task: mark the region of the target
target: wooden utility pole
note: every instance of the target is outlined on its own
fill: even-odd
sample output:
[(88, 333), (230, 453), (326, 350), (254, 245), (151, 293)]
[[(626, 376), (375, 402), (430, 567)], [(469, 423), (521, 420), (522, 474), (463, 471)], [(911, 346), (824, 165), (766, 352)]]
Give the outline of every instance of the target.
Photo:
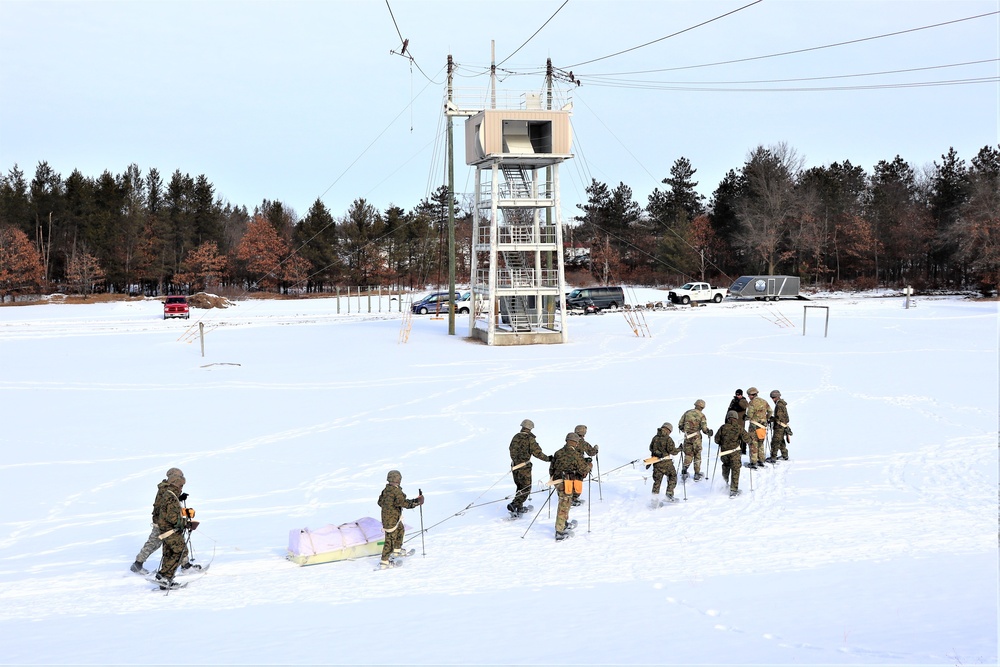
[[(453, 131), (452, 117), (446, 113), (447, 131), (448, 212), (448, 260), (449, 282), (449, 301), (448, 330), (449, 335), (456, 335), (455, 317), (456, 313), (456, 296), (455, 292), (456, 276), (455, 225)], [(447, 102), (452, 102), (453, 59), (449, 53), (447, 61)]]

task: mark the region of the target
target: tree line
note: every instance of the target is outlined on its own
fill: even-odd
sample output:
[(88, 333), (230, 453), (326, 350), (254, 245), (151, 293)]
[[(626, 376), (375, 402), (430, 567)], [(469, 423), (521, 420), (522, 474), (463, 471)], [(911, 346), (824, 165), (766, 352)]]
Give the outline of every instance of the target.
[[(750, 150), (742, 167), (728, 171), (707, 202), (697, 191), (696, 170), (687, 158), (678, 158), (644, 206), (634, 200), (630, 187), (592, 181), (577, 216), (563, 227), (567, 267), (596, 282), (662, 285), (697, 277), (719, 282), (747, 273), (799, 275), (806, 283), (832, 285), (847, 282), (860, 286), (911, 284), (920, 288), (979, 288), (988, 293), (1000, 283), (1000, 147), (986, 146), (967, 162), (951, 149), (930, 167), (919, 171), (899, 157), (877, 163), (871, 173), (847, 161), (808, 169), (792, 147), (782, 144)], [(409, 210), (393, 205), (382, 211), (359, 197), (338, 218), (318, 198), (302, 218), (280, 201), (264, 200), (251, 210), (225, 202), (204, 174), (193, 178), (177, 169), (166, 182), (156, 168), (144, 172), (134, 163), (122, 173), (88, 177), (76, 170), (65, 178), (40, 161), (30, 182), (16, 164), (0, 180), (0, 298), (52, 290), (154, 294), (199, 291), (326, 291), (342, 285), (377, 285), (418, 288), (446, 280), (448, 190), (443, 186)], [(471, 205), (466, 196), (456, 208), (457, 280), (467, 282), (471, 256)]]

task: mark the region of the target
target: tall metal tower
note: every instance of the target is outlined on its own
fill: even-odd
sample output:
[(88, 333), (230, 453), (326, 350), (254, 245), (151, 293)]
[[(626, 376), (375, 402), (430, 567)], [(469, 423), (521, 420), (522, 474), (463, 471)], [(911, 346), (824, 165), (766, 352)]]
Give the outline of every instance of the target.
[(491, 107), (470, 115), (465, 123), (466, 163), (476, 168), (473, 220), (471, 281), (477, 307), (470, 312), (470, 335), (496, 346), (566, 342), (564, 269), (559, 186), (559, 165), (572, 157), (568, 103), (559, 110), (543, 109), (540, 95), (519, 96), (513, 108), (496, 108), (495, 95)]

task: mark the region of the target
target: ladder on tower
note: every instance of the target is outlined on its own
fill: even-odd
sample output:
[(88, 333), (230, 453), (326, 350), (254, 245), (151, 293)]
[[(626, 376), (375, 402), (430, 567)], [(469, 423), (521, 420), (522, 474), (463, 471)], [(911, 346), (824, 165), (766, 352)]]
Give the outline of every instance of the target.
[(502, 164), (501, 168), (510, 198), (515, 199), (532, 197), (532, 187), (531, 180), (527, 171), (523, 166), (517, 165)]

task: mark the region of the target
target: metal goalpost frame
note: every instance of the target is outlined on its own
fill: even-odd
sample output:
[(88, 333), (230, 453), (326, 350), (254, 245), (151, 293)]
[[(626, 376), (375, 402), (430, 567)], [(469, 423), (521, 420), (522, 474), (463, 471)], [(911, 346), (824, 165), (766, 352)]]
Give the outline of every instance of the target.
[(829, 321), (829, 306), (809, 305), (805, 305), (803, 313), (803, 325), (802, 329), (804, 337), (806, 334), (806, 325), (808, 309), (813, 308), (826, 310), (825, 318), (824, 337), (827, 337)]

